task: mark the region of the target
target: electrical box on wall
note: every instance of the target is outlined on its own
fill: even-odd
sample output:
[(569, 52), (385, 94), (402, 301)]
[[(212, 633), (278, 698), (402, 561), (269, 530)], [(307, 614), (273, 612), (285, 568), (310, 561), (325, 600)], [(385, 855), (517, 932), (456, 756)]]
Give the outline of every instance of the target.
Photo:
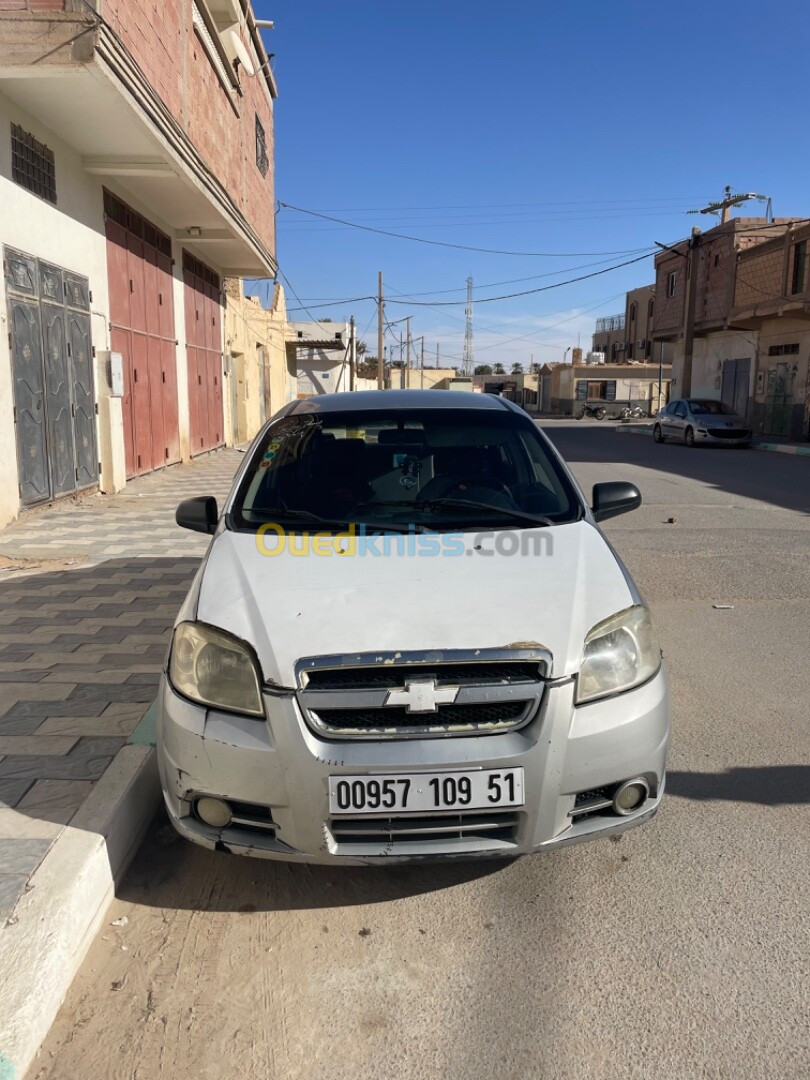
[(99, 354), (106, 380), (109, 396), (114, 397), (124, 397), (124, 367), (123, 356), (120, 352), (106, 351)]
[(116, 352), (110, 352), (110, 382), (111, 396), (119, 397), (123, 397), (124, 393), (124, 377), (123, 354)]

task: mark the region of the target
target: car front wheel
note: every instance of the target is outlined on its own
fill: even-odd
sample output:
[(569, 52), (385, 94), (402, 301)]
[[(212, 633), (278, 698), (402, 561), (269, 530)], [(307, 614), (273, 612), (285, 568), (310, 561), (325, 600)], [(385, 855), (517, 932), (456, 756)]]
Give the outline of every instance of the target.
[(695, 442), (694, 432), (692, 427), (687, 427), (685, 434), (685, 444), (689, 447), (695, 447)]
[(660, 424), (656, 423), (654, 426), (653, 433), (654, 442), (659, 443), (664, 443), (664, 438), (662, 430)]

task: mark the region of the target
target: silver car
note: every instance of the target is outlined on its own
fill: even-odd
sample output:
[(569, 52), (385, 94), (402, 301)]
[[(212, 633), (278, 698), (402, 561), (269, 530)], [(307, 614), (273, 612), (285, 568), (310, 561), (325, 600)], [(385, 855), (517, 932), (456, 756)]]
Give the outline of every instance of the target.
[(690, 447), (705, 444), (747, 447), (751, 445), (752, 431), (748, 421), (734, 412), (730, 407), (718, 400), (689, 398), (670, 401), (668, 405), (657, 413), (653, 430), (653, 439), (658, 443), (676, 439)]
[(520, 408), (500, 397), (443, 391), (386, 391), (322, 396), (290, 403), (264, 427), (246, 456), (221, 513), (211, 496), (187, 500), (176, 511), (179, 525), (212, 534), (211, 544), (177, 620), (158, 700), (158, 759), (166, 808), (180, 834), (211, 849), (273, 859), (362, 864), (433, 858), (513, 856), (575, 843), (640, 825), (656, 814), (663, 795), (670, 720), (667, 681), (648, 609), (597, 523), (641, 504), (637, 489), (621, 481), (596, 485), (588, 502), (543, 432)]

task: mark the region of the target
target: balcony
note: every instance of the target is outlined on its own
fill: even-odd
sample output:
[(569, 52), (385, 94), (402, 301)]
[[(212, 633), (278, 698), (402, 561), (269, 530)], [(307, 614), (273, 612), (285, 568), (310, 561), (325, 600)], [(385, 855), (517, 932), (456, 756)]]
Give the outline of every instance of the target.
[(74, 150), (80, 156), (85, 172), (103, 178), (114, 178), (156, 215), (200, 260), (213, 259), (226, 276), (275, 276), (275, 259), (242, 211), (237, 199), (208, 164), (117, 33), (97, 14), (88, 0), (0, 0), (0, 92)]
[(614, 332), (625, 329), (625, 313), (604, 317), (596, 319), (596, 333)]

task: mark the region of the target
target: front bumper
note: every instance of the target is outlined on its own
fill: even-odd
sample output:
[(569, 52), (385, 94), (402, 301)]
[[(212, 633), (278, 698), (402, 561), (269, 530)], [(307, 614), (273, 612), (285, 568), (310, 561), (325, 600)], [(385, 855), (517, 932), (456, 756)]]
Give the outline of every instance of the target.
[(696, 432), (696, 441), (718, 446), (747, 446), (751, 445), (752, 439), (752, 433), (750, 432), (740, 436), (731, 438), (716, 434), (712, 429), (703, 430), (699, 429)]
[[(179, 833), (208, 848), (265, 858), (327, 864), (364, 864), (437, 858), (513, 857), (619, 832), (643, 823), (657, 812), (663, 793), (669, 730), (669, 698), (664, 668), (651, 681), (633, 691), (574, 708), (572, 681), (548, 686), (536, 715), (527, 726), (509, 733), (448, 739), (357, 741), (323, 740), (308, 728), (292, 695), (266, 694), (266, 722), (202, 708), (175, 694), (164, 675), (158, 699), (158, 761), (167, 811)], [(509, 830), (496, 838), (463, 834), (385, 843), (373, 840), (346, 843), (334, 834), (328, 808), (328, 777), (336, 775), (430, 772), (523, 766), (525, 779), (525, 806), (511, 813)], [(632, 814), (623, 818), (606, 811), (571, 819), (577, 794), (642, 775), (649, 783), (650, 797)], [(194, 815), (195, 800), (203, 794), (219, 797), (249, 808), (237, 815), (241, 822), (219, 830), (204, 824)], [(250, 807), (268, 810), (265, 821), (252, 821)], [(356, 821), (379, 822), (385, 815), (357, 814)], [(454, 812), (436, 813), (439, 824)]]

